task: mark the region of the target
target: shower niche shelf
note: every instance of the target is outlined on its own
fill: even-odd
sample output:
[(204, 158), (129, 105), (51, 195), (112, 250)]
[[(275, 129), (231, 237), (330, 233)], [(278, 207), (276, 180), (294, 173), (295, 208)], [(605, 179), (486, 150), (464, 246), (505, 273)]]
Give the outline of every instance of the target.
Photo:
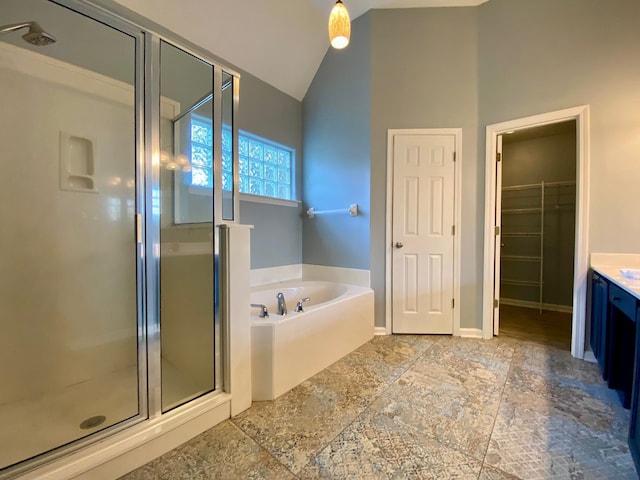
[(95, 183), (95, 141), (91, 139), (62, 132), (60, 132), (60, 149), (59, 153), (60, 175), (60, 189), (66, 191), (72, 191), (90, 193), (98, 193)]

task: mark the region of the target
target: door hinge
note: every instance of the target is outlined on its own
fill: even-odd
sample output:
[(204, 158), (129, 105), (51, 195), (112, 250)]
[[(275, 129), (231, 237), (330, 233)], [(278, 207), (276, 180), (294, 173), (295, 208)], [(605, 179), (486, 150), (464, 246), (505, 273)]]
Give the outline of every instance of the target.
[(452, 235), (455, 235), (455, 225), (452, 225)]
[(457, 157), (457, 153), (455, 150), (453, 153), (453, 161), (456, 162)]
[(495, 226), (495, 234), (496, 236), (500, 235), (500, 226)]
[(496, 152), (496, 160), (497, 162), (501, 162), (502, 158), (502, 154), (500, 152)]
[(455, 308), (455, 299), (452, 299), (451, 306), (452, 309)]
[(499, 303), (498, 299), (494, 299), (493, 302), (493, 304), (494, 308), (498, 308), (499, 304)]
[(135, 214), (135, 221), (136, 243), (141, 245), (142, 241), (142, 216), (140, 213), (136, 213), (138, 214)]

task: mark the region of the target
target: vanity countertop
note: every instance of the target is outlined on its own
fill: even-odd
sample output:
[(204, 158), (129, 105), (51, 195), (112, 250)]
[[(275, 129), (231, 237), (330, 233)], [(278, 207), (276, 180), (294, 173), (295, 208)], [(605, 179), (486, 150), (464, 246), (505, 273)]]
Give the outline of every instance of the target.
[(629, 268), (640, 269), (640, 255), (630, 254), (591, 254), (591, 267), (609, 280), (640, 300), (640, 280), (623, 277), (621, 273), (621, 269)]

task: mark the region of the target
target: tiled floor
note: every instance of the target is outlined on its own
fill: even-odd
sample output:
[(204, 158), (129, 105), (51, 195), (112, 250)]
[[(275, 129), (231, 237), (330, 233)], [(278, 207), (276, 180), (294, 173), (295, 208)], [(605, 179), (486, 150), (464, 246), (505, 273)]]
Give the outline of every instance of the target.
[(516, 479), (614, 479), (637, 478), (627, 445), (628, 411), (623, 410), (615, 394), (601, 381), (596, 365), (571, 358), (569, 352), (542, 345), (505, 338), (489, 340), (462, 339), (445, 336), (379, 336), (273, 402), (255, 402), (251, 408), (133, 472), (122, 479), (344, 479)]

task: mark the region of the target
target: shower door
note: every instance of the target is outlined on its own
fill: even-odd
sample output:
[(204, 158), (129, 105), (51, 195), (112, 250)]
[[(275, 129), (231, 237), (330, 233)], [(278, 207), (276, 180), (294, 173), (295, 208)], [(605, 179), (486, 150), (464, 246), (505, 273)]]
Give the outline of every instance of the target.
[(220, 126), (215, 114), (216, 69), (213, 65), (165, 41), (161, 41), (159, 46), (160, 62), (160, 201), (160, 275), (161, 401), (161, 410), (165, 412), (215, 390), (217, 381), (215, 355), (216, 329), (215, 319), (214, 208), (214, 159), (219, 137), (216, 131)]
[[(140, 97), (136, 86), (141, 84), (143, 34), (101, 23), (61, 5), (43, 0), (3, 0), (0, 4), (0, 23), (29, 25), (0, 33), (0, 166), (0, 351), (0, 475), (13, 465), (91, 435), (101, 435), (122, 428), (126, 420), (145, 416), (146, 400), (139, 385), (146, 384), (144, 373), (142, 308), (137, 285), (141, 283), (141, 224), (138, 180), (141, 176), (139, 171)], [(40, 45), (24, 42), (40, 34)]]

